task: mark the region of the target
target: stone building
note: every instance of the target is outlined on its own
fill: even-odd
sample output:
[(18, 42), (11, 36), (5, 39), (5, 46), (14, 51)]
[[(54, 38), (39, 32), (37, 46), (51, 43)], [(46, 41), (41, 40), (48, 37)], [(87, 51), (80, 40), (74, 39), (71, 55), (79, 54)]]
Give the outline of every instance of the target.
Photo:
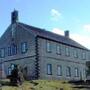
[(86, 61), (88, 61), (89, 51), (89, 50), (75, 41), (70, 38), (69, 35), (69, 31), (65, 31), (65, 35), (64, 36), (55, 34), (55, 33), (50, 32), (43, 29), (32, 26), (19, 22), (18, 17), (18, 10), (17, 12), (16, 10), (12, 12), (11, 17), (11, 23), (3, 35), (1, 36), (0, 41), (0, 65), (1, 69), (0, 69), (3, 73), (2, 74), (2, 78), (4, 78), (8, 75), (10, 75), (11, 71), (14, 67), (14, 64), (16, 64), (20, 65), (25, 76), (29, 79), (48, 79), (73, 80), (78, 80), (82, 79), (85, 80), (86, 78)]

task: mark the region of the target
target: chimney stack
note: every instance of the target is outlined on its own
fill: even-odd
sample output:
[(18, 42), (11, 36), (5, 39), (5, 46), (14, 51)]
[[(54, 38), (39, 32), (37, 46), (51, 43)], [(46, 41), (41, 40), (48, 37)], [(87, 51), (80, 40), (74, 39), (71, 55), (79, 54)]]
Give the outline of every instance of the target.
[(13, 24), (17, 22), (18, 22), (18, 12), (19, 11), (15, 10), (11, 13), (11, 23)]
[(65, 32), (64, 30), (65, 37), (69, 38), (69, 31), (67, 29)]

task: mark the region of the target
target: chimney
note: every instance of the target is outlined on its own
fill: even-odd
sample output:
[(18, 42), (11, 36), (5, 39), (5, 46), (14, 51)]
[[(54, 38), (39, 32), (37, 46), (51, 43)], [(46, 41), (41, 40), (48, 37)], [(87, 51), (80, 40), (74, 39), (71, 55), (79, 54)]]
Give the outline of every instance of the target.
[(15, 10), (11, 13), (11, 23), (13, 24), (17, 22), (18, 22), (18, 12), (19, 11)]
[(69, 31), (67, 29), (65, 32), (64, 30), (65, 37), (69, 38)]

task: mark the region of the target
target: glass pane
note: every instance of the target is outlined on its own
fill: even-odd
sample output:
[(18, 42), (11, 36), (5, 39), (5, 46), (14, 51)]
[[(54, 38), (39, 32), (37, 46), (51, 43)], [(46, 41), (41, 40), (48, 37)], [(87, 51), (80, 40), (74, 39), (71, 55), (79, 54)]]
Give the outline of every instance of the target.
[(52, 66), (53, 65), (49, 64), (47, 66), (47, 74), (50, 75), (52, 74)]

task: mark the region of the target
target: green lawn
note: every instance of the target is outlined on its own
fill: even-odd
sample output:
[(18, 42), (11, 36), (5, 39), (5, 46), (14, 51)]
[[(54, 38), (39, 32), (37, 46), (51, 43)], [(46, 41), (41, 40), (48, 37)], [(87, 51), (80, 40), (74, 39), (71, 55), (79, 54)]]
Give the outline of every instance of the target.
[[(6, 85), (2, 87), (2, 90), (60, 90), (60, 88), (63, 88), (63, 90), (85, 90), (83, 89), (72, 88), (73, 86), (72, 85), (67, 83), (68, 82), (62, 81), (56, 81), (52, 80), (54, 81), (50, 80), (34, 80), (32, 81), (26, 81), (22, 84), (24, 85), (18, 86), (20, 87), (10, 86)], [(3, 83), (8, 84), (8, 81), (2, 81), (4, 82), (0, 82)]]

